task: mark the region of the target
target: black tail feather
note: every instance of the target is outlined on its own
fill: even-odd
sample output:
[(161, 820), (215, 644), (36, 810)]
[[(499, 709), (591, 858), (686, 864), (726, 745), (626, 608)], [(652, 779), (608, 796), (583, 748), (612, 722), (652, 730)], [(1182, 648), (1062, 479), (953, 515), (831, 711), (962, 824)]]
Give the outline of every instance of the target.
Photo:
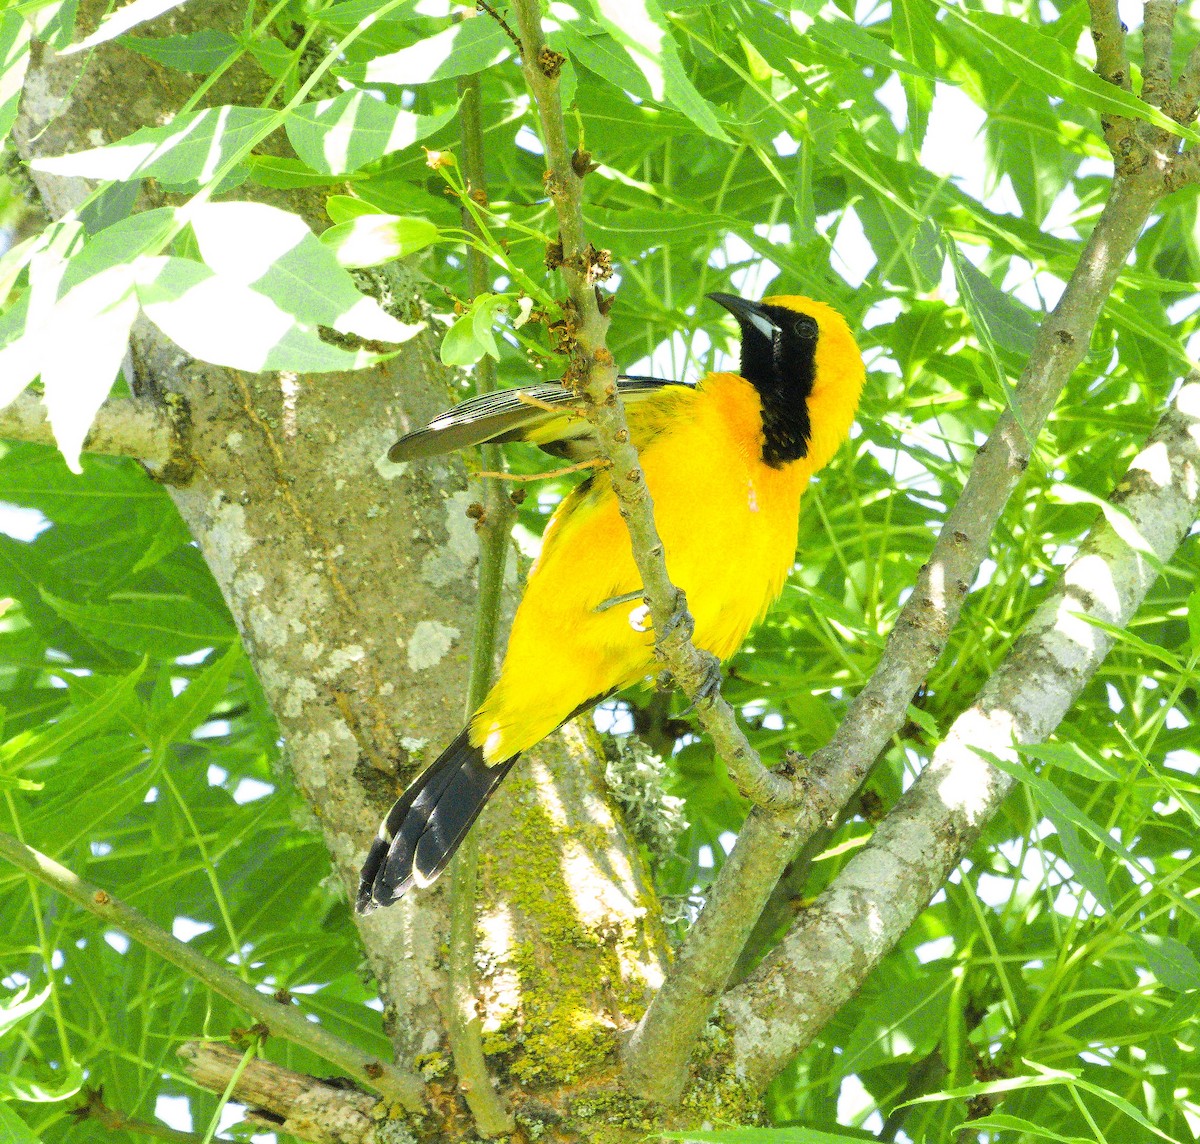
[(442, 872), (496, 787), (517, 759), (517, 755), (491, 767), (484, 762), (481, 748), (471, 745), (465, 729), (425, 771), (415, 780), (391, 808), (371, 846), (361, 874), (355, 910), (363, 914), (396, 901), (412, 884), (427, 885)]

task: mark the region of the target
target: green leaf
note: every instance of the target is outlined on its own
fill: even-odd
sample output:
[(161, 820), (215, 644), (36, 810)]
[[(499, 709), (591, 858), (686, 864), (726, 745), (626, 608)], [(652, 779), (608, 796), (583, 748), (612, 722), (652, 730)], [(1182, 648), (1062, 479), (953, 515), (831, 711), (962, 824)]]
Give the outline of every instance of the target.
[(74, 603), (57, 597), (43, 589), (42, 597), (59, 615), (98, 640), (124, 650), (169, 659), (192, 653), (206, 646), (223, 646), (237, 637), (229, 616), (216, 613), (188, 596), (168, 593), (128, 592), (112, 594), (105, 603)]
[(616, 42), (612, 36), (598, 29), (587, 32), (564, 21), (557, 33), (550, 37), (550, 42), (601, 79), (643, 100), (652, 99), (651, 88), (641, 70), (635, 65), (628, 52)]
[(727, 143), (732, 142), (718, 120), (712, 104), (701, 95), (685, 71), (669, 29), (668, 20), (657, 0), (591, 0), (594, 15), (603, 28), (624, 48), (645, 79), (654, 100), (668, 103), (688, 118), (707, 135)]
[(1102, 115), (1133, 116), (1195, 143), (1200, 142), (1200, 135), (1128, 92), (1102, 79), (1082, 63), (1072, 51), (1025, 20), (1010, 16), (978, 11), (967, 14), (947, 0), (934, 0), (959, 26), (966, 35), (980, 44), (982, 52), (990, 55), (994, 66), (1004, 69), (1019, 79), (1054, 97), (1076, 101)]
[(1006, 1130), (1023, 1133), (1033, 1139), (1052, 1140), (1056, 1144), (1094, 1144), (1094, 1138), (1086, 1138), (1074, 1136), (1066, 1136), (1022, 1118), (1004, 1113), (995, 1112), (985, 1117), (964, 1122), (959, 1128), (974, 1133), (987, 1129)]
[(1005, 296), (960, 253), (956, 242), (948, 236), (944, 236), (943, 245), (952, 265), (963, 305), (969, 316), (977, 337), (992, 364), (993, 372), (1007, 406), (1025, 435), (1030, 436), (1017, 406), (1015, 390), (1001, 361), (992, 329), (992, 322), (1005, 313), (1005, 306), (997, 300)]
[(1200, 963), (1188, 947), (1172, 937), (1153, 933), (1139, 932), (1132, 935), (1134, 941), (1141, 948), (1154, 975), (1167, 988), (1182, 992), (1200, 988)]
[(376, 57), (364, 65), (349, 65), (338, 70), (349, 78), (368, 83), (391, 83), (404, 86), (410, 86), (472, 74), (492, 67), (512, 55), (512, 44), (496, 22), (486, 17), (462, 21), (396, 52)]
[(403, 217), (378, 213), (366, 213), (347, 221), (338, 224), (321, 233), (320, 241), (334, 252), (339, 264), (344, 267), (369, 267), (412, 254), (436, 241), (441, 231), (426, 219)]
[(441, 359), (447, 366), (463, 366), (473, 364), (478, 361), (486, 354), (498, 360), (500, 353), (493, 330), (498, 314), (509, 306), (513, 296), (485, 293), (477, 296), (466, 311), (453, 324), (443, 339), (441, 349)]
[(282, 79), (295, 65), (294, 53), (276, 36), (268, 35), (250, 42), (249, 52), (265, 73), (273, 79)]
[(354, 171), (387, 155), (398, 152), (429, 136), (454, 119), (458, 111), (457, 103), (433, 115), (420, 115), (391, 105), (362, 90), (351, 90), (333, 99), (299, 106), (289, 114), (285, 127), (289, 139), (299, 158), (317, 173), (338, 174)]
[(1121, 782), (1121, 777), (1115, 770), (1085, 751), (1078, 742), (1048, 742), (1030, 746), (1018, 746), (1016, 751), (1024, 757), (1032, 757), (1064, 768), (1087, 779), (1097, 782)]
[(28, 982), (23, 985), (10, 997), (0, 1000), (0, 1039), (21, 1021), (38, 1010), (50, 996), (51, 988), (48, 984), (40, 993), (32, 994), (32, 986)]
[(33, 1078), (0, 1071), (0, 1100), (11, 1099), (34, 1103), (50, 1103), (69, 1099), (82, 1089), (84, 1079), (81, 1066), (72, 1060), (65, 1069), (57, 1070), (52, 1073), (55, 1083), (49, 1086)]
[(326, 200), (326, 211), (332, 221), (336, 224), (344, 223), (363, 216), (373, 214), (386, 214), (381, 208), (362, 199), (346, 195), (331, 195)]
[(41, 331), (40, 371), (44, 390), (43, 398), (56, 441), (70, 471), (81, 474), (80, 453), (95, 416), (109, 394), (127, 351), (129, 334), (138, 309), (130, 267), (122, 266), (103, 271), (71, 290), (55, 308), (51, 319)]
[(208, 28), (193, 33), (161, 37), (127, 36), (121, 40), (121, 44), (163, 65), (182, 72), (197, 75), (207, 75), (223, 65), (227, 59), (239, 50), (239, 42), (226, 31)]
[[(20, 96), (29, 60), (29, 49), (31, 34), (30, 24), (19, 12), (10, 6), (0, 17), (0, 141), (6, 138), (16, 118)], [(4, 289), (0, 294), (0, 300), (8, 292)]]
[(201, 360), (250, 371), (290, 370), (302, 373), (360, 369), (381, 359), (378, 353), (344, 350), (321, 340), (315, 328), (301, 324), (275, 302), (241, 284), (215, 274), (199, 263), (177, 257), (141, 258), (136, 265), (138, 298), (147, 317), (184, 351)]
[(1200, 653), (1200, 586), (1191, 592), (1187, 599), (1187, 618), (1190, 642), (1193, 650), (1193, 654)]
[(1075, 805), (1073, 801), (1045, 777), (1018, 763), (1014, 763), (981, 748), (974, 748), (976, 753), (998, 769), (1025, 784), (1032, 792), (1038, 805), (1055, 827), (1061, 841), (1067, 861), (1071, 864), (1080, 883), (1110, 912), (1112, 905), (1103, 867), (1089, 849), (1085, 848), (1079, 837), (1080, 830), (1130, 864), (1140, 873), (1144, 873), (1129, 850)]
[(0, 350), (0, 376), (5, 376), (5, 389), (0, 394), (0, 406), (12, 400), (39, 373), (44, 383), (44, 399), (55, 438), (71, 472), (80, 473), (79, 454), (96, 412), (107, 396), (126, 352), (129, 332), (138, 310), (129, 266), (115, 266), (94, 275), (67, 292), (39, 320), (27, 319), (25, 334)]
[(424, 327), (400, 322), (388, 315), (374, 300), (359, 293), (347, 271), (340, 266), (334, 253), (310, 231), (301, 218), (268, 205), (245, 202), (208, 203), (190, 213), (191, 223), (205, 264), (225, 282), (251, 288), (309, 328), (321, 325), (362, 338), (398, 344), (410, 339)]
[(936, 77), (922, 67), (909, 62), (904, 56), (893, 50), (842, 13), (834, 3), (810, 6), (819, 9), (819, 15), (807, 14), (799, 8), (793, 8), (791, 15), (793, 28), (801, 35), (808, 35), (816, 42), (835, 51), (845, 51), (878, 66), (933, 82)]
[(685, 1141), (696, 1141), (702, 1144), (858, 1144), (873, 1137), (828, 1132), (799, 1126), (789, 1126), (781, 1128), (755, 1128), (712, 1130), (689, 1130), (685, 1132), (662, 1132), (658, 1134), (661, 1138)]
[(440, 358), (443, 364), (452, 367), (458, 367), (471, 365), (479, 361), (487, 351), (486, 347), (479, 341), (475, 334), (473, 314), (469, 311), (456, 319), (443, 338), (440, 349)]
[(344, 177), (316, 173), (299, 160), (282, 157), (262, 155), (250, 155), (246, 161), (246, 167), (250, 178), (264, 186), (280, 189), (295, 189), (328, 185), (345, 181)]
[(0, 1102), (0, 1136), (5, 1140), (6, 1144), (43, 1144), (42, 1139), (33, 1133), (24, 1120), (4, 1102)]
[(142, 128), (121, 140), (105, 146), (58, 157), (31, 159), (31, 167), (51, 174), (121, 181), (152, 176), (170, 188), (191, 189), (211, 179), (230, 158), (255, 144), (276, 113), (270, 109), (227, 105), (178, 115), (166, 126)]
[(62, 50), (59, 54), (70, 55), (92, 48), (122, 35), (139, 24), (156, 18), (182, 5), (186, 0), (132, 0), (128, 4), (104, 16), (97, 30), (83, 40)]
[(143, 660), (131, 673), (110, 685), (105, 681), (104, 688), (95, 699), (78, 707), (60, 720), (37, 732), (25, 732), (0, 745), (0, 770), (11, 775), (30, 763), (57, 757), (70, 746), (108, 726), (131, 701), (136, 701), (136, 686), (145, 670), (147, 661)]
[(223, 697), (234, 669), (245, 661), (239, 644), (235, 639), (223, 655), (213, 661), (178, 695), (173, 697), (161, 708), (152, 711), (149, 727), (157, 746), (178, 741), (186, 741), (194, 729), (207, 719), (213, 708)]

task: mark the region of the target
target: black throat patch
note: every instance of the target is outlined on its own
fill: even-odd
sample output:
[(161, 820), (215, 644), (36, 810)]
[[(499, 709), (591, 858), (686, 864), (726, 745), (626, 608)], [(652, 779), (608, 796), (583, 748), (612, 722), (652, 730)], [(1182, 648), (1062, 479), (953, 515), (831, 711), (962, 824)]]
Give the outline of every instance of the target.
[(778, 467), (807, 456), (811, 434), (808, 404), (815, 378), (815, 354), (819, 329), (814, 319), (783, 307), (762, 305), (758, 311), (776, 325), (770, 338), (749, 321), (739, 318), (742, 331), (741, 375), (754, 386), (760, 395), (764, 438), (762, 458), (767, 465)]

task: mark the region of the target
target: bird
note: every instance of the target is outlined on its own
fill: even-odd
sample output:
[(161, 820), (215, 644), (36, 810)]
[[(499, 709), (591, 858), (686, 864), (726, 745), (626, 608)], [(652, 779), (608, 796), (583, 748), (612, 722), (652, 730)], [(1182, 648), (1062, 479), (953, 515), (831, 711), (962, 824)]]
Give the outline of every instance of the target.
[[(617, 381), (650, 495), (671, 581), (683, 591), (694, 621), (694, 643), (721, 661), (732, 655), (779, 594), (795, 562), (801, 497), (812, 475), (829, 462), (850, 431), (865, 380), (863, 357), (846, 320), (828, 304), (799, 295), (778, 295), (753, 302), (729, 293), (706, 295), (733, 315), (741, 331), (739, 372), (711, 372), (696, 384), (625, 375)], [(485, 804), (521, 755), (566, 721), (654, 672), (654, 633), (611, 481), (594, 472), (562, 500), (548, 523), (514, 619), (500, 673), (484, 701), (453, 741), (409, 786), (385, 816), (362, 868), (355, 909), (362, 914), (397, 901), (412, 885), (427, 886), (442, 872)], [(492, 392), (464, 402), (399, 440), (388, 453), (393, 462), (412, 461), (484, 443), (531, 442), (556, 456), (579, 460), (599, 455), (575, 394), (561, 386), (544, 384)]]

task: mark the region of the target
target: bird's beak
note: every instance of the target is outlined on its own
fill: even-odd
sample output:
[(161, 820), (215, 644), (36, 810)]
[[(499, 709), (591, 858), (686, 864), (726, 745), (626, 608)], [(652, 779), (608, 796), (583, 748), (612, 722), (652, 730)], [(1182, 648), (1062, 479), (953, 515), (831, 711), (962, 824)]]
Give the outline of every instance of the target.
[(738, 319), (739, 323), (748, 324), (770, 341), (779, 327), (767, 314), (760, 303), (750, 301), (735, 295), (713, 292), (706, 296), (724, 307)]

